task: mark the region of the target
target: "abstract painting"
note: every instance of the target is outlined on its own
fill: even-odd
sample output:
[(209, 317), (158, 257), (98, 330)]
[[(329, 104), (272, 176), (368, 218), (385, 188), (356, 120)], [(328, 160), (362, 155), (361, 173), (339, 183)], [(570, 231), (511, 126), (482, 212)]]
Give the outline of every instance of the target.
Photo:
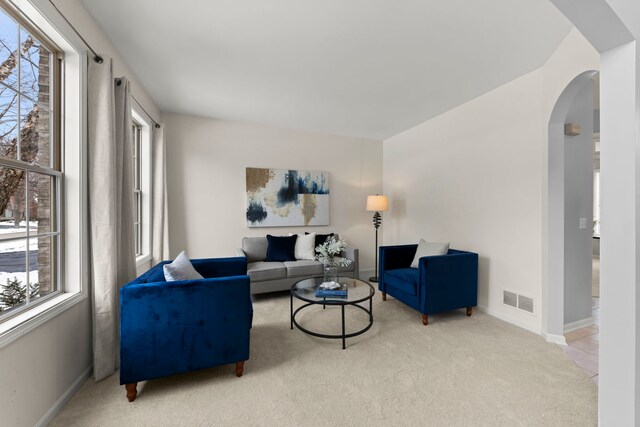
[(329, 225), (329, 177), (327, 172), (278, 169), (246, 168), (246, 183), (247, 203), (246, 218), (248, 227), (306, 226)]

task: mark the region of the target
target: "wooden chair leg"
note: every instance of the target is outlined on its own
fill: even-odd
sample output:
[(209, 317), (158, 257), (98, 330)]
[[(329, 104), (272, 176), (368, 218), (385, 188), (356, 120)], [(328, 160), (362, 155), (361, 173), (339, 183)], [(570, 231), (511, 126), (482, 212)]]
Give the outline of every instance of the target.
[(127, 393), (126, 392), (126, 396), (129, 402), (133, 402), (136, 398), (137, 394), (137, 383), (129, 383), (124, 385)]
[(466, 310), (466, 314), (467, 316), (471, 316), (472, 314), (472, 307), (467, 307)]
[(422, 314), (422, 321), (423, 325), (428, 325), (428, 315), (426, 314)]
[(235, 368), (236, 375), (237, 377), (241, 377), (243, 375), (244, 363), (246, 362), (242, 361), (238, 361), (237, 363), (236, 361), (236, 370)]
[(386, 292), (382, 292), (382, 300), (385, 301), (386, 301), (387, 297)]

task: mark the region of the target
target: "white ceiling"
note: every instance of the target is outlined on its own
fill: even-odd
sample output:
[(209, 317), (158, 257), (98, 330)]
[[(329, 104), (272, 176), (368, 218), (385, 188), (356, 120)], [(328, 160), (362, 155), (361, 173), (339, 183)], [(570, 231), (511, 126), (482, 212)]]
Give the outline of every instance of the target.
[(81, 0), (145, 86), (162, 111), (265, 124), (337, 134), (382, 139), (392, 136), (497, 87), (542, 65), (572, 28), (570, 22), (547, 0), (215, 0), (110, 0)]

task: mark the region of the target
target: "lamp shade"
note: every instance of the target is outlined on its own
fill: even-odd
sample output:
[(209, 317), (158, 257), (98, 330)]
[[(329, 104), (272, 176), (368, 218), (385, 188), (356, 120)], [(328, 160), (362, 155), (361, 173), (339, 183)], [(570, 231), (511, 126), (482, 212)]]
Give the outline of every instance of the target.
[(369, 195), (367, 198), (367, 203), (366, 207), (367, 211), (388, 211), (388, 200), (387, 196), (381, 195)]

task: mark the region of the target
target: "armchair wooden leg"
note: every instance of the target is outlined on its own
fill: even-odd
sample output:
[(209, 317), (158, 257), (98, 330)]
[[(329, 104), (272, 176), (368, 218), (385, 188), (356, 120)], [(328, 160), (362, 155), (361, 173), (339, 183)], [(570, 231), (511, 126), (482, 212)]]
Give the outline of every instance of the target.
[(126, 392), (126, 396), (129, 402), (133, 402), (136, 398), (137, 394), (137, 383), (129, 383), (124, 385), (127, 393)]
[(385, 301), (386, 301), (387, 297), (386, 292), (382, 292), (382, 300)]
[(242, 361), (238, 361), (237, 363), (236, 361), (236, 370), (235, 368), (236, 375), (237, 377), (241, 377), (243, 375), (244, 363), (246, 362)]
[(467, 316), (471, 316), (472, 314), (472, 307), (467, 307), (466, 310), (466, 314)]
[(423, 314), (422, 317), (422, 321), (423, 325), (428, 325), (428, 316), (427, 314)]

